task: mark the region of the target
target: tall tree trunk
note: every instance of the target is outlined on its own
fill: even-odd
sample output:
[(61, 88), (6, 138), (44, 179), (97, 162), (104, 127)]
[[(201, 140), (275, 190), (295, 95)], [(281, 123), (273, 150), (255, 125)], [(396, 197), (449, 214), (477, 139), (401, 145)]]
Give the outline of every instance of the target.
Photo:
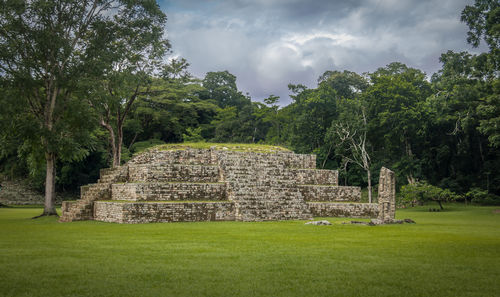
[(123, 140), (123, 123), (119, 122), (117, 126), (117, 134), (116, 145), (115, 147), (116, 151), (113, 160), (113, 167), (117, 167), (120, 166), (121, 162), (121, 156)]
[[(411, 143), (410, 143), (408, 138), (406, 136), (405, 138), (405, 143), (406, 153), (408, 157), (412, 160), (413, 158), (413, 154), (411, 146)], [(406, 175), (408, 183), (411, 185), (416, 184), (417, 180), (414, 176), (413, 173), (413, 167), (410, 172)]]
[(137, 138), (139, 134), (140, 133), (136, 132), (133, 138), (128, 147), (128, 151), (129, 149), (130, 151)]
[[(58, 215), (55, 208), (55, 191), (56, 169), (56, 154), (53, 152), (48, 152), (49, 142), (45, 137), (42, 137), (42, 142), (45, 148), (46, 169), (45, 190), (44, 210), (42, 214), (33, 218), (44, 216)], [(48, 134), (53, 133), (54, 119), (54, 111), (58, 94), (59, 94), (59, 87), (54, 87), (55, 81), (52, 77), (47, 83), (47, 89), (44, 116), (44, 128), (48, 129)]]
[(372, 203), (372, 192), (371, 177), (371, 173), (369, 169), (367, 169), (367, 177), (368, 187), (367, 185), (368, 193), (368, 197), (369, 203)]
[(102, 127), (106, 128), (107, 131), (108, 129), (109, 135), (109, 144), (110, 144), (113, 161), (112, 162), (112, 167), (116, 167), (116, 157), (118, 153), (118, 151), (116, 143), (116, 137), (112, 126), (106, 121), (105, 122), (102, 118), (100, 123)]
[(438, 202), (440, 209), (440, 210), (444, 210), (443, 205), (442, 207), (442, 203), (439, 199), (437, 202)]
[(331, 151), (331, 150), (333, 146), (333, 142), (329, 147), (327, 154), (322, 164), (321, 168), (324, 169), (325, 166)]
[(45, 153), (46, 161), (46, 173), (45, 190), (45, 194), (44, 211), (42, 216), (46, 216), (57, 215), (55, 207), (55, 190), (56, 168), (56, 155), (53, 153)]

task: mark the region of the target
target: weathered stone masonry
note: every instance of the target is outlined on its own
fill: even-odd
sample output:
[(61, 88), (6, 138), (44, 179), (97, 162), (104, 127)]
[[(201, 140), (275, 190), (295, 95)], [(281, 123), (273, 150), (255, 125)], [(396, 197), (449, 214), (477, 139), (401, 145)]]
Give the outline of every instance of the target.
[(186, 149), (184, 150), (151, 150), (137, 156), (121, 167), (101, 171), (101, 178), (98, 183), (82, 187), (81, 200), (63, 203), (61, 221), (65, 222), (77, 220), (93, 219), (107, 222), (130, 223), (231, 220), (248, 221), (307, 219), (317, 216), (368, 217), (395, 217), (390, 195), (386, 195), (381, 205), (360, 203), (361, 191), (359, 187), (348, 187), (338, 186), (338, 172), (330, 170), (316, 170), (316, 155), (303, 155), (286, 152), (279, 152), (270, 154), (214, 150)]

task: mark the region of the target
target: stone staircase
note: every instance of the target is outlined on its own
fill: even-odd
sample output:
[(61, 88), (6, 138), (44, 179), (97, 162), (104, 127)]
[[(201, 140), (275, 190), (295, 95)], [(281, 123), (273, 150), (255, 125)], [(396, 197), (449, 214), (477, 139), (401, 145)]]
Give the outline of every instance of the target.
[(223, 179), (227, 184), (229, 200), (235, 202), (235, 219), (242, 221), (285, 220), (296, 219), (303, 220), (313, 218), (299, 189), (295, 186), (296, 182), (288, 166), (304, 166), (303, 162), (289, 162), (288, 154), (274, 155), (266, 155), (254, 153), (244, 153), (232, 152), (223, 154), (219, 158), (219, 165), (221, 169)]
[(63, 201), (62, 206), (62, 215), (59, 220), (61, 222), (68, 222), (93, 219), (93, 207), (95, 201), (109, 199), (111, 195), (111, 184), (124, 181), (127, 177), (128, 170), (128, 166), (121, 166), (116, 168), (111, 168), (101, 169), (100, 174), (100, 178), (97, 183), (84, 186), (81, 187), (80, 199), (76, 201)]
[(222, 181), (219, 168), (215, 161), (215, 156), (211, 150), (176, 150), (172, 151), (157, 151), (153, 153), (148, 152), (137, 156), (128, 163), (128, 176), (125, 183), (116, 183), (111, 186), (111, 194), (109, 200), (96, 202), (94, 206), (94, 219), (108, 222), (131, 223), (222, 220), (234, 220), (234, 203), (228, 200), (226, 188), (226, 183)]

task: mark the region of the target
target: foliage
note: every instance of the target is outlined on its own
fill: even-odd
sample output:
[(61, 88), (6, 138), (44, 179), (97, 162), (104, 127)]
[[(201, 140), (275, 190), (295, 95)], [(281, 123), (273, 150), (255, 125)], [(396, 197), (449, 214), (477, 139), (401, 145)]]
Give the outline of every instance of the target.
[(371, 120), (369, 124), (369, 140), (372, 145), (382, 149), (377, 152), (377, 157), (389, 164), (394, 164), (393, 168), (411, 184), (420, 178), (420, 169), (421, 163), (417, 156), (421, 151), (419, 146), (423, 141), (423, 133), (422, 129), (425, 118), (424, 111), (420, 106), (431, 93), (431, 88), (423, 72), (400, 63), (392, 63), (383, 68), (380, 68), (370, 76), (372, 83), (364, 95), (367, 105), (367, 115)]
[(471, 5), (467, 5), (462, 12), (461, 16), (461, 20), (467, 24), (469, 28), (469, 32), (467, 34), (467, 41), (475, 47), (478, 47), (483, 38), (491, 49), (499, 49), (500, 45), (500, 5), (498, 0), (476, 0), (473, 6)]
[(188, 127), (186, 130), (186, 134), (183, 134), (183, 142), (203, 142), (204, 140), (205, 139), (201, 136), (202, 128), (203, 127), (194, 128)]
[(131, 153), (136, 154), (141, 152), (149, 148), (160, 145), (165, 144), (165, 142), (161, 140), (157, 139), (151, 139), (149, 140), (137, 142), (133, 144), (130, 150)]
[[(11, 104), (18, 105), (18, 112), (12, 115), (20, 120), (8, 129), (2, 129), (1, 133), (16, 134), (24, 142), (20, 145), (30, 151), (31, 160), (43, 154), (46, 163), (45, 186), (45, 206), (44, 215), (55, 215), (54, 200), (56, 177), (56, 165), (59, 160), (68, 161), (81, 160), (86, 157), (93, 145), (92, 127), (96, 122), (85, 101), (86, 90), (84, 82), (91, 80), (96, 81), (107, 75), (116, 63), (123, 60), (136, 61), (138, 51), (148, 48), (147, 44), (133, 37), (162, 34), (154, 30), (149, 32), (148, 22), (164, 18), (155, 1), (77, 1), (63, 0), (57, 1), (35, 0), (33, 1), (2, 1), (0, 5), (0, 75), (4, 84), (12, 93), (2, 99), (12, 101)], [(17, 129), (19, 124), (29, 126), (29, 129)]]
[(371, 170), (370, 145), (367, 141), (368, 125), (365, 103), (357, 96), (352, 99), (342, 98), (338, 103), (339, 115), (337, 119), (333, 120), (330, 128), (328, 129), (326, 137), (326, 143), (331, 143), (330, 146), (335, 148), (335, 155), (340, 156), (345, 167), (352, 163), (366, 171), (367, 176), (368, 192), (368, 202), (372, 203)]
[(473, 203), (479, 204), (482, 205), (500, 205), (500, 197), (496, 195), (490, 194), (486, 191), (479, 188), (473, 188), (465, 194), (466, 199), (467, 199)]
[(226, 70), (227, 71), (213, 72), (208, 72), (203, 80), (203, 86), (207, 91), (202, 95), (206, 97), (204, 98), (209, 98), (215, 101), (219, 107), (224, 108), (231, 106), (235, 106), (239, 109), (250, 102), (237, 88), (236, 83), (236, 76), (230, 73)]
[(448, 189), (442, 189), (438, 187), (431, 185), (424, 181), (421, 181), (416, 183), (402, 186), (400, 193), (403, 202), (409, 203), (413, 205), (417, 202), (423, 204), (427, 202), (432, 201), (437, 202), (442, 210), (443, 208), (442, 203), (456, 200), (459, 197), (453, 192)]
[(201, 93), (205, 91), (199, 80), (195, 79), (184, 80), (182, 79), (153, 79), (148, 95), (139, 97), (131, 112), (130, 120), (137, 122), (140, 127), (131, 129), (125, 127), (124, 132), (124, 143), (132, 143), (136, 140), (143, 141), (150, 139), (160, 139), (165, 142), (177, 142), (182, 141), (183, 136), (188, 128), (195, 128), (202, 127), (201, 135), (204, 137), (210, 137), (210, 129), (209, 125), (217, 111), (217, 107), (211, 99), (201, 99)]
[[(112, 22), (106, 23), (106, 28), (110, 33), (111, 54), (107, 56), (108, 60), (104, 59), (104, 75), (96, 85), (93, 77), (89, 83), (89, 102), (99, 115), (99, 124), (109, 132), (109, 142), (113, 159), (112, 166), (115, 167), (121, 164), (123, 140), (123, 128), (134, 103), (138, 96), (148, 94), (152, 81), (151, 76), (162, 68), (162, 60), (170, 47), (168, 40), (164, 39), (164, 29), (166, 17), (157, 4), (154, 2), (147, 6), (125, 6)], [(174, 73), (175, 77), (182, 74)]]
[(478, 104), (477, 108), (477, 112), (480, 117), (479, 124), (478, 128), (481, 133), (488, 136), (489, 143), (496, 148), (500, 148), (500, 79), (497, 79), (492, 82), (491, 86), (492, 90), (490, 94), (485, 96), (483, 100)]

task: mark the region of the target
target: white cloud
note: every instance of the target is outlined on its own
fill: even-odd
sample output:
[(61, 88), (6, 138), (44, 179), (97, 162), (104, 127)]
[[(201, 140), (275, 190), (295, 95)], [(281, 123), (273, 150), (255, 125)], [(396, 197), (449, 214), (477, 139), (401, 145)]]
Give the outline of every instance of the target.
[(191, 0), (169, 0), (164, 6), (169, 17), (167, 28), (174, 52), (188, 60), (195, 75), (202, 76), (209, 71), (227, 70), (237, 76), (239, 89), (250, 93), (253, 99), (261, 99), (271, 94), (280, 95), (283, 103), (289, 102), (287, 83), (302, 83), (314, 88), (317, 77), (327, 70), (349, 70), (359, 72), (373, 71), (393, 61), (399, 61), (421, 69), (430, 74), (440, 68), (438, 60), (440, 54), (450, 49), (458, 51), (472, 49), (466, 43), (466, 26), (459, 21), (460, 11), (473, 0), (417, 0), (409, 1), (363, 0), (351, 1), (317, 0), (313, 1), (299, 0), (288, 1), (282, 0), (237, 0), (217, 0), (202, 2)]

